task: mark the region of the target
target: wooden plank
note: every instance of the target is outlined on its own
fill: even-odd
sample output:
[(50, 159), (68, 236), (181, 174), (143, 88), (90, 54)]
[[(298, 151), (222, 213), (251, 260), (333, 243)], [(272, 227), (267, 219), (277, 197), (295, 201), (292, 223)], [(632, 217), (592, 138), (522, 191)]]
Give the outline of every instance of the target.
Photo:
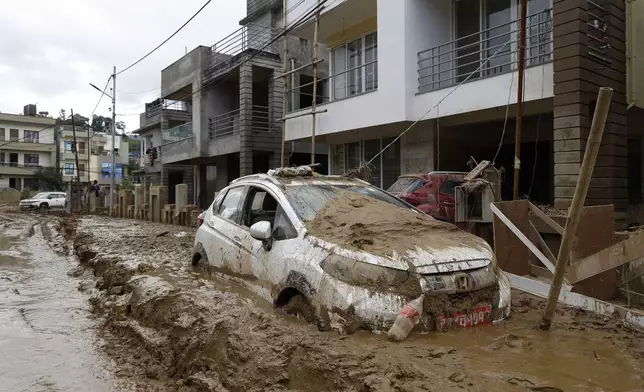
[(557, 232), (558, 234), (562, 235), (564, 231), (563, 227), (562, 227), (553, 220), (537, 207), (530, 202), (529, 207), (532, 213), (551, 228)]
[[(536, 245), (539, 250), (544, 254), (550, 263), (544, 263), (544, 264), (550, 271), (554, 273), (556, 261), (556, 259), (545, 242), (540, 234), (532, 223), (533, 222), (529, 222), (530, 229), (534, 234), (534, 238), (538, 241)], [(543, 260), (539, 260), (543, 263)]]
[[(493, 215), (493, 224), (494, 249), (498, 265), (502, 270), (521, 275), (528, 275), (531, 271), (530, 267), (531, 263), (529, 250), (505, 224), (498, 217)], [(520, 201), (496, 202), (491, 205), (502, 211), (504, 216), (515, 222), (520, 231), (527, 234), (528, 207), (527, 205), (528, 201), (524, 200)]]
[(553, 273), (549, 270), (546, 268), (535, 265), (532, 265), (531, 268), (532, 272), (531, 273), (532, 276), (544, 278), (549, 279), (551, 280), (553, 277)]
[(637, 235), (626, 240), (587, 257), (571, 265), (568, 272), (569, 281), (574, 284), (606, 271), (613, 269), (631, 261), (644, 256), (644, 235)]
[[(566, 286), (564, 285), (558, 299), (558, 302), (577, 308), (592, 312), (598, 314), (613, 317), (616, 315), (621, 319), (639, 328), (644, 327), (644, 312), (629, 309), (577, 293), (566, 290)], [(512, 288), (526, 292), (542, 298), (547, 298), (550, 288), (549, 284), (525, 277), (509, 273), (506, 273), (510, 278)]]
[(463, 180), (467, 182), (467, 181), (471, 181), (479, 177), (483, 172), (490, 164), (490, 161), (484, 160), (483, 160), (472, 170), (466, 175), (464, 176)]
[[(554, 273), (554, 266), (548, 259), (526, 236), (518, 227), (514, 225), (512, 221), (505, 216), (493, 202), (491, 205), (491, 209), (495, 216), (499, 218), (505, 225), (508, 229), (512, 231), (521, 242), (545, 265), (551, 267)], [(530, 269), (529, 274), (531, 271), (531, 267)], [(496, 232), (496, 226), (495, 229)], [(495, 245), (496, 248), (496, 242)]]

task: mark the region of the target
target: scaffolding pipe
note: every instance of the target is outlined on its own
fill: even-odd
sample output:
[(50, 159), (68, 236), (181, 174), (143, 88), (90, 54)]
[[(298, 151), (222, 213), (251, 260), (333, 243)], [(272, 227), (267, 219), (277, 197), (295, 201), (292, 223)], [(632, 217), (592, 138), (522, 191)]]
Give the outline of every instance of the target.
[(324, 59), (319, 59), (319, 60), (308, 63), (299, 67), (286, 72), (286, 66), (284, 67), (285, 71), (283, 74), (274, 77), (274, 81), (280, 78), (286, 77), (294, 73), (302, 70), (311, 66), (315, 65), (324, 61)]
[[(282, 113), (282, 131), (280, 157), (280, 167), (285, 167), (284, 163), (285, 157), (285, 144), (286, 122), (285, 118), (287, 111), (287, 103), (288, 101), (287, 96), (288, 92), (286, 86), (286, 80), (284, 80), (284, 85), (283, 100), (282, 104), (283, 108)], [(285, 33), (283, 39), (284, 50), (283, 51), (283, 72), (287, 72), (288, 56), (288, 35), (289, 34)], [(282, 14), (283, 26), (286, 32), (287, 11), (288, 13), (287, 5), (287, 1), (282, 1), (283, 5)]]

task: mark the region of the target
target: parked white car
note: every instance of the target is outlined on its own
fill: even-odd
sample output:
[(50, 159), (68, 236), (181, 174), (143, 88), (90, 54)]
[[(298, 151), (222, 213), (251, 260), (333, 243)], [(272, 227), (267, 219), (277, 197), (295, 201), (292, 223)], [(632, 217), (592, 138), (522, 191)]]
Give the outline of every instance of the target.
[(63, 192), (41, 192), (30, 198), (26, 199), (20, 201), (19, 205), (21, 209), (39, 209), (60, 208), (64, 208), (66, 205), (66, 194)]
[(330, 176), (307, 176), (285, 177), (260, 174), (237, 179), (220, 192), (210, 207), (204, 213), (203, 222), (196, 234), (192, 264), (205, 267), (215, 274), (240, 283), (289, 313), (297, 313), (309, 322), (315, 321), (320, 329), (363, 327), (372, 330), (387, 330), (408, 301), (425, 294), (425, 303), (420, 324), (431, 330), (457, 326), (468, 327), (503, 320), (510, 315), (510, 281), (497, 266), (493, 251), (486, 242), (447, 223), (437, 221), (391, 195), (363, 181)]

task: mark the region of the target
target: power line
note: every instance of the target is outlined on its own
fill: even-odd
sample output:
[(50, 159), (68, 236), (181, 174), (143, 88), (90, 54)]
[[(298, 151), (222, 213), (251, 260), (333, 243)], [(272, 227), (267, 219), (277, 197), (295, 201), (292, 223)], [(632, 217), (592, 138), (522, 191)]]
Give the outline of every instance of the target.
[(153, 53), (166, 43), (177, 34), (189, 23), (209, 4), (210, 4), (212, 0), (207, 0), (205, 4), (191, 17), (173, 33), (166, 39), (153, 49), (138, 60), (133, 63), (124, 69), (115, 74), (120, 75), (133, 67), (142, 61)]
[(103, 96), (106, 95), (106, 91), (110, 81), (113, 75), (110, 75), (110, 76), (106, 82), (104, 89), (103, 89), (101, 94), (94, 109), (89, 117), (88, 121), (93, 121), (93, 116), (97, 109), (101, 101)]
[[(18, 142), (27, 138), (26, 136), (21, 137), (23, 138), (19, 138), (15, 140), (10, 140), (0, 145), (0, 147), (16, 142)], [(40, 133), (48, 129), (56, 126), (57, 124), (55, 123), (50, 125), (49, 125), (37, 131), (33, 131), (36, 132), (39, 136), (40, 134)]]

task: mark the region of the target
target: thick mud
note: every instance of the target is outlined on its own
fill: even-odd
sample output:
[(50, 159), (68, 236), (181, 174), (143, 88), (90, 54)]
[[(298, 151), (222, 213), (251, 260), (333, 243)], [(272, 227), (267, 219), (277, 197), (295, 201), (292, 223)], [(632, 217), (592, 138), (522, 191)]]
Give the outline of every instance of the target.
[(387, 341), (386, 336), (360, 331), (348, 336), (318, 332), (315, 327), (287, 315), (238, 286), (211, 276), (207, 272), (192, 269), (190, 261), (194, 229), (115, 219), (86, 217), (78, 220), (63, 220), (58, 228), (79, 260), (79, 266), (72, 274), (84, 279), (79, 286), (90, 294), (93, 311), (102, 321), (101, 333), (104, 351), (118, 363), (120, 377), (141, 390), (180, 391), (529, 391), (630, 391), (644, 386), (644, 335), (614, 320), (599, 318), (567, 309), (559, 309), (555, 328), (550, 332), (539, 331), (537, 326), (543, 302), (526, 294), (514, 293), (512, 318), (502, 324), (442, 333), (412, 334), (408, 340), (399, 344)]

